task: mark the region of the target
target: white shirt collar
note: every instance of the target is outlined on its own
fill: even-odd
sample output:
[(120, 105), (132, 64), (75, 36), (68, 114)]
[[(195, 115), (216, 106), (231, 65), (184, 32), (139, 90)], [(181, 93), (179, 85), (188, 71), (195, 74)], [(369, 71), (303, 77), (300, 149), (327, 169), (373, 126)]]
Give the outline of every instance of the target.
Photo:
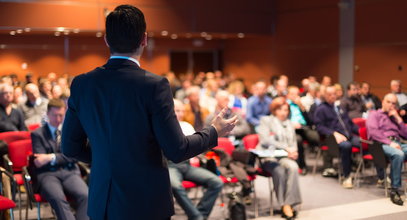
[(135, 63), (140, 67), (140, 65), (139, 61), (131, 57), (123, 56), (110, 56), (110, 59), (126, 59), (131, 61)]

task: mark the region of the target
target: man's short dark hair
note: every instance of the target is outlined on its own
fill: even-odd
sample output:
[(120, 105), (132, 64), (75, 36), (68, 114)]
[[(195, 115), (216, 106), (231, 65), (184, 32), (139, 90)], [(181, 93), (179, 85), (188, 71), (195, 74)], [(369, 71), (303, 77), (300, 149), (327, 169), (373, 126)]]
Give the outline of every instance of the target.
[(357, 82), (350, 82), (347, 86), (347, 90), (350, 90), (351, 86), (354, 86), (357, 87), (361, 85)]
[(48, 113), (51, 109), (52, 108), (64, 108), (66, 107), (65, 102), (61, 99), (50, 99), (48, 103), (47, 109)]
[(109, 14), (106, 19), (106, 40), (109, 45), (111, 53), (132, 53), (136, 52), (140, 45), (146, 30), (146, 23), (142, 11), (135, 7), (130, 5), (121, 5), (116, 7), (114, 11)]

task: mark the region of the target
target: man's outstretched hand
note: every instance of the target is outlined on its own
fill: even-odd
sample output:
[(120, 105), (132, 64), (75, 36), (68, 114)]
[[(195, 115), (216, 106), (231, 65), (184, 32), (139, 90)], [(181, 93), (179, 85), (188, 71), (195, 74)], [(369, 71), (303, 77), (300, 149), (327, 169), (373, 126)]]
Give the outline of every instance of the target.
[(229, 119), (224, 119), (224, 116), (227, 110), (227, 108), (225, 108), (212, 120), (212, 124), (211, 124), (216, 130), (218, 134), (218, 137), (220, 137), (228, 135), (233, 129), (238, 121), (236, 115), (233, 117)]

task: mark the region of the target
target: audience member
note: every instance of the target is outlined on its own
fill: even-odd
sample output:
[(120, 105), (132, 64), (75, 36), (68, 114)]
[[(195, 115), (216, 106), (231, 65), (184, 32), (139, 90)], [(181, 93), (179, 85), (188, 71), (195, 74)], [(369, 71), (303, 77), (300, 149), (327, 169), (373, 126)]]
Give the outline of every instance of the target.
[(200, 105), (204, 107), (209, 110), (210, 113), (213, 113), (215, 110), (216, 106), (216, 102), (215, 98), (214, 98), (219, 89), (219, 86), (217, 82), (213, 77), (213, 73), (208, 73), (207, 76), (207, 78), (210, 74), (210, 76), (205, 82), (204, 87), (201, 91), (200, 98)]
[[(187, 160), (177, 164), (170, 161), (168, 161), (168, 166), (172, 190), (177, 202), (183, 209), (190, 220), (196, 220), (207, 219), (211, 212), (219, 193), (222, 189), (224, 183), (215, 174), (204, 168), (191, 166), (189, 160)], [(189, 199), (186, 191), (182, 184), (182, 180), (188, 180), (206, 188), (200, 201), (196, 207), (190, 199)], [(184, 104), (178, 100), (174, 100), (174, 110), (184, 135), (191, 135), (196, 132), (190, 123), (183, 121), (184, 113)]]
[(34, 83), (30, 83), (25, 86), (25, 88), (27, 99), (25, 103), (20, 103), (19, 108), (23, 113), (25, 119), (25, 123), (27, 126), (33, 124), (38, 124), (42, 122), (47, 111), (47, 107), (48, 101), (45, 99), (41, 98), (39, 90), (37, 86), (38, 85), (32, 84)]
[(337, 83), (332, 86), (334, 86), (336, 90), (336, 94), (337, 100), (335, 101), (335, 105), (338, 106), (340, 106), (340, 102), (343, 97), (344, 93), (344, 90), (341, 84)]
[(271, 116), (262, 116), (258, 130), (260, 141), (258, 147), (259, 150), (269, 149), (273, 151), (276, 149), (281, 149), (287, 151), (288, 157), (276, 158), (262, 162), (262, 169), (270, 173), (271, 173), (276, 194), (277, 200), (281, 206), (283, 218), (292, 219), (296, 216), (296, 212), (293, 207), (302, 203), (299, 183), (298, 164), (295, 161), (298, 157), (296, 136), (295, 129), (288, 118), (290, 112), (288, 104), (282, 96), (274, 99), (270, 106)]
[(271, 76), (270, 80), (270, 84), (267, 88), (267, 94), (271, 97), (275, 97), (277, 96), (277, 92), (276, 87), (278, 79), (279, 81), (279, 76), (275, 75), (274, 75), (272, 76)]
[[(371, 112), (368, 117), (366, 124), (368, 131), (369, 139), (382, 143), (383, 151), (390, 161), (391, 167), (391, 171), (390, 175), (391, 179), (391, 189), (390, 196), (391, 200), (394, 204), (401, 205), (404, 203), (398, 191), (402, 185), (402, 181), (401, 179), (404, 161), (407, 156), (407, 143), (405, 139), (407, 139), (407, 128), (397, 111), (397, 98), (395, 94), (389, 93), (384, 97), (381, 109)], [(380, 180), (384, 181), (384, 171), (382, 169), (378, 174)]]
[(325, 77), (324, 75), (321, 81), (321, 85), (326, 86), (330, 86), (332, 85), (332, 81), (331, 77), (325, 75)]
[(381, 108), (381, 102), (379, 98), (377, 96), (370, 92), (370, 84), (366, 82), (362, 82), (360, 92), (361, 98), (367, 110), (376, 110)]
[(186, 93), (187, 89), (191, 87), (192, 85), (191, 81), (187, 80), (183, 81), (182, 82), (182, 87), (175, 92), (175, 98), (184, 102), (185, 98), (186, 100), (187, 94), (186, 96), (187, 92)]
[(310, 82), (308, 78), (304, 78), (301, 82), (301, 86), (302, 86), (300, 89), (300, 96), (302, 97), (306, 95), (308, 93)]
[[(48, 201), (55, 212), (58, 219), (75, 220), (86, 220), (90, 218), (87, 216), (88, 194), (88, 187), (81, 177), (80, 172), (75, 159), (68, 158), (61, 153), (60, 145), (61, 135), (60, 126), (63, 121), (66, 109), (63, 100), (51, 99), (48, 104), (47, 114), (49, 121), (43, 126), (36, 130), (31, 134), (33, 151), (35, 156), (34, 163), (36, 167), (37, 181), (37, 186), (41, 195)], [(66, 198), (66, 194), (75, 201), (77, 206), (75, 215), (72, 213), (70, 205)]]
[(245, 87), (242, 81), (238, 80), (231, 81), (228, 87), (228, 91), (230, 94), (229, 99), (230, 101), (228, 106), (235, 112), (239, 112), (239, 113), (244, 119), (246, 116), (247, 104), (247, 100), (245, 96), (244, 98)]
[(24, 102), (25, 100), (25, 99), (22, 88), (19, 86), (18, 86), (14, 88), (13, 99), (12, 104), (13, 102), (13, 108), (18, 108), (18, 106), (19, 104)]
[(348, 114), (351, 119), (357, 118), (361, 118), (363, 117), (363, 113), (366, 111), (366, 107), (363, 102), (359, 94), (359, 84), (355, 82), (352, 82), (347, 85), (347, 96), (343, 97), (340, 102), (340, 108)]
[(185, 107), (185, 111), (184, 120), (192, 125), (196, 131), (198, 131), (202, 130), (206, 118), (209, 114), (209, 111), (205, 108), (200, 106), (200, 88), (197, 86), (193, 86), (188, 89), (187, 90), (187, 96), (188, 102), (186, 106)]
[(24, 115), (19, 109), (13, 108), (12, 104), (13, 98), (13, 87), (10, 85), (5, 83), (1, 83), (0, 86), (0, 132), (11, 131), (23, 131), (27, 130), (26, 126), (24, 122)]
[(238, 120), (236, 125), (232, 131), (230, 132), (228, 136), (232, 136), (238, 139), (242, 139), (244, 136), (249, 134), (251, 130), (249, 125), (246, 120), (244, 120), (239, 112), (234, 112), (233, 109), (232, 109), (228, 107), (229, 101), (230, 103), (229, 98), (230, 96), (228, 92), (221, 90), (216, 94), (216, 98), (217, 104), (215, 112), (209, 115), (206, 119), (205, 125), (210, 126), (213, 119), (219, 114), (222, 109), (227, 108), (227, 110), (224, 117), (227, 119), (232, 117), (236, 114)]
[(308, 86), (307, 92), (306, 95), (301, 97), (301, 102), (307, 112), (309, 112), (311, 108), (312, 105), (314, 104), (319, 92), (320, 88), (319, 84), (317, 83), (310, 83)]
[(52, 99), (52, 86), (50, 82), (46, 79), (41, 79), (39, 82), (39, 90), (42, 98), (45, 99)]
[(308, 115), (304, 106), (302, 105), (300, 95), (299, 88), (295, 86), (289, 86), (288, 89), (287, 98), (287, 102), (290, 108), (290, 115), (289, 117), (292, 123), (294, 128), (297, 135), (297, 141), (298, 157), (297, 162), (299, 166), (302, 171), (301, 172), (304, 176), (307, 172), (307, 168), (306, 165), (304, 149), (303, 142), (305, 140), (312, 146), (318, 146), (320, 137), (316, 131), (311, 129), (311, 124), (309, 121)]
[(390, 88), (392, 93), (394, 93), (397, 97), (398, 102), (398, 106), (402, 106), (406, 104), (407, 104), (407, 95), (403, 92), (402, 91), (402, 84), (401, 80), (392, 80), (390, 84)]
[(53, 86), (51, 90), (53, 100), (54, 99), (59, 99), (61, 98), (63, 94), (62, 92), (62, 88), (57, 84)]
[(254, 94), (248, 100), (246, 117), (251, 126), (255, 128), (259, 125), (261, 116), (269, 115), (270, 114), (269, 110), (269, 106), (272, 101), (272, 99), (266, 95), (266, 83), (262, 81), (259, 81), (254, 84), (253, 91)]
[(286, 78), (281, 79), (281, 78), (277, 81), (275, 89), (276, 90), (275, 95), (276, 96), (272, 96), (273, 99), (277, 97), (285, 97), (287, 93), (287, 89), (288, 83), (287, 85), (287, 80), (284, 79)]
[[(360, 146), (359, 138), (354, 135), (358, 134), (358, 128), (351, 120), (346, 112), (334, 105), (337, 98), (337, 92), (335, 86), (329, 86), (324, 93), (324, 102), (318, 106), (315, 112), (314, 119), (317, 130), (321, 136), (326, 137), (332, 135), (334, 136), (339, 146), (343, 173), (345, 178), (342, 184), (343, 188), (352, 188), (353, 186), (351, 174), (351, 166), (352, 162), (351, 160), (352, 146)], [(324, 154), (324, 169), (323, 176), (333, 175), (334, 171), (332, 171), (332, 158), (328, 154)]]

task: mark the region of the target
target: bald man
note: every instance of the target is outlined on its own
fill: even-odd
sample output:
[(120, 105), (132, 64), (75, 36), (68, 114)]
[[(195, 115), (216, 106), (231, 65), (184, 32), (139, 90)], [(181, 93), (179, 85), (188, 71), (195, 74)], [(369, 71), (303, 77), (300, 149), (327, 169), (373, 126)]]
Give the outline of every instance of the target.
[(21, 103), (18, 108), (23, 112), (25, 120), (25, 123), (28, 127), (28, 125), (41, 123), (44, 118), (46, 114), (47, 110), (48, 101), (42, 98), (39, 90), (38, 86), (32, 83), (30, 83), (25, 86), (25, 92), (27, 97), (27, 101), (25, 103)]
[[(367, 119), (366, 126), (367, 126), (369, 139), (383, 143), (382, 147), (391, 164), (391, 191), (390, 196), (393, 203), (397, 205), (403, 205), (403, 201), (400, 197), (398, 190), (402, 185), (401, 180), (401, 174), (404, 160), (406, 159), (407, 151), (407, 143), (405, 139), (407, 139), (407, 127), (398, 113), (396, 106), (398, 101), (396, 95), (392, 93), (388, 93), (384, 98), (382, 102), (382, 108), (375, 111), (371, 111)], [(384, 174), (379, 172), (379, 178), (384, 180)]]

